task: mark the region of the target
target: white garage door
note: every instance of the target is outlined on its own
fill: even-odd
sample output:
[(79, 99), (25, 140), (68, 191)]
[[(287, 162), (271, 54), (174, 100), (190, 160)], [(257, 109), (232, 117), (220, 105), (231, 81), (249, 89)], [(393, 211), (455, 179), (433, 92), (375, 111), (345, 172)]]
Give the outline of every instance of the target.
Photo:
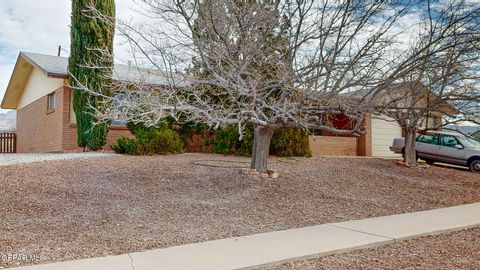
[(394, 156), (399, 156), (390, 151), (389, 147), (392, 145), (394, 138), (402, 138), (402, 129), (393, 119), (389, 119), (385, 117), (382, 118), (387, 119), (393, 121), (389, 121), (381, 119), (372, 119), (372, 155), (377, 157)]

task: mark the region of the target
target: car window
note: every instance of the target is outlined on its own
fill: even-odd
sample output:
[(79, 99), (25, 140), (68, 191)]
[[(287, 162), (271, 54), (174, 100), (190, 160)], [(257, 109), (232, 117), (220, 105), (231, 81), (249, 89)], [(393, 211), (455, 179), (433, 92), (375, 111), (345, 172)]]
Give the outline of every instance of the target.
[(421, 142), (431, 144), (437, 144), (437, 142), (438, 134), (425, 134), (418, 136), (416, 140), (418, 141), (416, 142)]
[(460, 140), (463, 145), (468, 148), (480, 148), (480, 142), (475, 140), (468, 137), (461, 137), (461, 139)]
[(451, 147), (455, 147), (455, 146), (460, 144), (455, 136), (449, 135), (442, 135), (440, 141), (442, 146)]
[(471, 135), (475, 140), (480, 141), (480, 131), (478, 131), (476, 132)]

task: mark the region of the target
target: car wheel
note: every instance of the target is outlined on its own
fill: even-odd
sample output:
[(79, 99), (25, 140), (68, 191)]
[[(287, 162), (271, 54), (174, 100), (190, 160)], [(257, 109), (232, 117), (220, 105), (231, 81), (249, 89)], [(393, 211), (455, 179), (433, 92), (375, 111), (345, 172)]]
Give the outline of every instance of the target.
[(476, 173), (480, 173), (480, 159), (476, 159), (471, 161), (469, 167), (471, 171)]
[(432, 160), (426, 159), (425, 161), (427, 164), (431, 165), (435, 162)]

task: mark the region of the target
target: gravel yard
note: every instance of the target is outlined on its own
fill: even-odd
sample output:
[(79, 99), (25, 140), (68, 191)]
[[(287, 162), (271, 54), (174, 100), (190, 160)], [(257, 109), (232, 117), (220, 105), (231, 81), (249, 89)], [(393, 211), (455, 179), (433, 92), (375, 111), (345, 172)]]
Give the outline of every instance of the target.
[[(141, 157), (115, 155), (108, 157), (52, 161), (0, 167), (0, 255), (21, 254), (42, 256), (41, 263), (126, 253), (202, 241), (312, 225), (437, 208), (476, 202), (480, 202), (480, 175), (461, 170), (433, 166), (429, 168), (408, 168), (397, 166), (393, 160), (342, 158), (288, 159), (271, 159), (270, 167), (279, 171), (281, 178), (262, 180), (254, 176), (239, 175), (237, 167), (247, 166), (250, 159), (201, 154), (186, 154), (182, 155)], [(0, 260), (0, 266), (7, 267), (25, 263)]]
[(91, 152), (89, 153), (35, 153), (29, 154), (31, 153), (25, 154), (20, 153), (14, 154), (0, 154), (0, 166), (12, 165), (17, 164), (23, 164), (37, 162), (46, 161), (65, 160), (81, 158), (104, 157), (111, 156), (114, 154), (106, 153), (97, 153)]
[(386, 269), (440, 269), (444, 270), (463, 269), (468, 269), (475, 270), (480, 269), (480, 228), (476, 228), (457, 232), (419, 238), (400, 242), (374, 248), (356, 251), (345, 254), (334, 255), (318, 259), (307, 260), (290, 263), (286, 263), (280, 266), (268, 268), (263, 268), (260, 270), (313, 270), (322, 269), (326, 270), (347, 269), (353, 270)]

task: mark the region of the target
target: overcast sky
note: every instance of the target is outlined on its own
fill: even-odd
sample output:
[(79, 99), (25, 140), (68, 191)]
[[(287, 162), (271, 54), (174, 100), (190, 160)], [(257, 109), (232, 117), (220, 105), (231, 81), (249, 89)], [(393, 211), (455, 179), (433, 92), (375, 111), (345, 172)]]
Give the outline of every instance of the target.
[[(71, 1), (67, 0), (0, 0), (0, 100), (2, 99), (12, 73), (15, 62), (20, 51), (24, 51), (47, 54), (56, 55), (59, 45), (63, 47), (62, 55), (67, 57), (70, 47), (70, 25)], [(133, 0), (116, 0), (117, 10), (117, 16), (124, 19), (128, 19), (138, 17), (137, 13), (132, 10), (136, 8)], [(128, 51), (117, 43), (115, 49), (115, 54), (124, 58), (128, 56)]]

